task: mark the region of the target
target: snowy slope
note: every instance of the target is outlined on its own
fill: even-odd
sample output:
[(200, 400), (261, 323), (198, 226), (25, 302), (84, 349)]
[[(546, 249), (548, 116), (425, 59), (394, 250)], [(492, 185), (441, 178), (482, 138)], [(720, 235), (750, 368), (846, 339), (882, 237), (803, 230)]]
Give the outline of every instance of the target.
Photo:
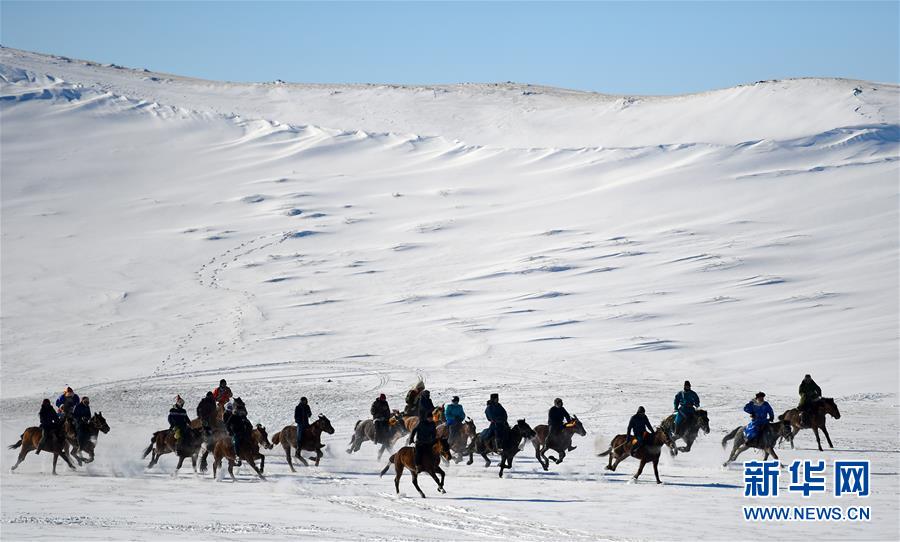
[[(39, 399), (70, 383), (107, 416), (114, 431), (101, 437), (97, 464), (49, 483), (45, 458), (30, 457), (14, 475), (2, 474), (2, 532), (18, 539), (37, 525), (41, 538), (75, 527), (77, 538), (152, 537), (172, 529), (204, 537), (435, 538), (714, 538), (726, 528), (743, 540), (760, 531), (776, 537), (896, 538), (898, 482), (898, 158), (900, 154), (900, 89), (895, 85), (820, 79), (777, 81), (672, 98), (619, 97), (510, 84), (417, 87), (216, 83), (0, 48), (2, 159), (2, 425), (4, 444), (35, 420)], [(540, 424), (554, 396), (562, 396), (590, 431), (562, 466), (543, 472), (526, 448), (508, 480), (475, 466), (450, 466), (447, 496), (431, 501), (395, 500), (370, 447), (349, 458), (343, 450), (354, 424), (381, 390), (398, 405), (408, 384), (421, 374), (439, 403), (456, 393), (481, 427), (480, 404), (496, 390), (512, 415)], [(875, 466), (872, 524), (758, 526), (743, 524), (740, 471), (721, 469), (720, 436), (744, 420), (739, 408), (758, 388), (767, 391), (777, 412), (794, 405), (798, 381), (810, 371), (845, 414), (831, 431), (838, 450), (813, 454), (811, 433), (797, 437), (802, 448), (784, 457), (871, 458)], [(138, 456), (177, 392), (195, 402), (222, 376), (247, 400), (253, 418), (276, 430), (291, 420), (291, 408), (302, 393), (338, 427), (322, 467), (292, 476), (279, 458), (266, 467), (277, 483), (216, 487), (225, 504), (212, 510), (202, 504), (213, 481), (186, 475), (170, 480), (171, 457), (147, 474)], [(654, 423), (669, 412), (672, 397), (688, 377), (711, 411), (713, 431), (690, 452), (662, 465), (663, 486), (622, 484), (636, 466), (627, 461), (621, 474), (607, 474), (593, 444), (620, 432), (638, 403), (646, 406)], [(691, 502), (695, 531), (664, 530), (621, 519), (623, 514), (651, 508), (667, 526), (686, 513), (668, 504)], [(92, 494), (90, 510), (49, 487)], [(305, 513), (285, 518), (286, 506)]]

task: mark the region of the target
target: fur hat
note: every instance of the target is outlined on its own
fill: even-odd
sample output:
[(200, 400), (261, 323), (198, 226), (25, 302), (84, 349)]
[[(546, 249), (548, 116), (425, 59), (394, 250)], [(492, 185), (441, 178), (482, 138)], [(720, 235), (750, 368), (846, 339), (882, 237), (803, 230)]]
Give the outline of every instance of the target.
[(89, 405), (90, 402), (89, 397), (85, 396), (81, 397), (81, 403), (87, 405)]
[(763, 398), (767, 395), (764, 392), (760, 391), (754, 396), (757, 398)]
[(184, 401), (180, 394), (176, 396), (174, 403), (178, 406), (182, 406), (184, 405)]
[(686, 380), (685, 379), (684, 386), (686, 388), (692, 387), (690, 381)]
[(459, 403), (460, 399), (458, 396), (453, 396), (452, 398), (452, 402), (455, 403)]
[(499, 400), (499, 394), (497, 393), (491, 393), (490, 395), (490, 399), (493, 400)]

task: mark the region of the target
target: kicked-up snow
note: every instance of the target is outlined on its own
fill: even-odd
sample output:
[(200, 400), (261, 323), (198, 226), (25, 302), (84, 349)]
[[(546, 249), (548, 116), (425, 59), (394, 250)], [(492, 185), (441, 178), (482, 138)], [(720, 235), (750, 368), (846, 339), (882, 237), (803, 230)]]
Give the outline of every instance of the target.
[[(419, 87), (218, 83), (5, 49), (0, 49), (2, 217), (2, 442), (11, 445), (26, 426), (36, 425), (40, 401), (71, 385), (105, 416), (113, 430), (99, 437), (96, 463), (51, 477), (49, 454), (31, 455), (11, 474), (17, 451), (2, 452), (0, 532), (4, 539), (368, 539), (382, 540), (594, 539), (897, 539), (900, 486), (898, 304), (900, 89), (893, 84), (821, 79), (772, 81), (680, 97), (620, 97), (511, 84)], [(543, 471), (529, 442), (502, 480), (480, 460), (447, 466), (447, 495), (439, 495), (431, 479), (419, 479), (428, 499), (420, 499), (405, 474), (399, 499), (370, 442), (354, 455), (345, 453), (354, 425), (381, 391), (400, 409), (407, 388), (422, 376), (438, 405), (456, 394), (480, 430), (487, 395), (497, 391), (511, 418), (542, 424), (555, 396), (588, 428), (562, 464)], [(842, 413), (827, 423), (835, 447), (819, 453), (810, 430), (797, 435), (797, 449), (777, 449), (784, 464), (799, 459), (871, 460), (871, 496), (855, 501), (818, 495), (805, 500), (788, 492), (789, 471), (781, 472), (783, 496), (763, 504), (871, 506), (871, 522), (746, 522), (742, 466), (723, 467), (722, 436), (747, 420), (741, 407), (762, 389), (778, 414), (796, 405), (798, 383), (810, 372)], [(188, 412), (223, 377), (248, 406), (251, 419), (274, 432), (289, 424), (301, 394), (336, 426), (320, 466), (289, 471), (280, 447), (267, 451), (265, 483), (243, 468), (236, 484), (183, 468), (176, 478), (171, 453), (150, 471), (140, 456), (177, 393), (188, 399)], [(641, 404), (655, 425), (672, 411), (672, 398), (688, 378), (710, 414), (711, 432), (674, 459), (664, 454), (658, 487), (648, 466), (637, 483), (630, 482), (638, 463), (629, 458), (612, 474), (598, 456)]]

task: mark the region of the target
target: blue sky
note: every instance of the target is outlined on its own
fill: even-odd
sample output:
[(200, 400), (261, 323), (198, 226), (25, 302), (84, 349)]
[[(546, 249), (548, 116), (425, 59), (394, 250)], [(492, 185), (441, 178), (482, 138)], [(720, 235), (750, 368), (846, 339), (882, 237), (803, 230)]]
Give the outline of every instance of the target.
[(5, 46), (218, 80), (244, 81), (434, 83), (513, 81), (623, 94), (673, 94), (719, 88), (756, 80), (808, 76), (836, 76), (897, 83), (900, 69), (900, 2), (705, 2), (553, 3), (334, 2), (312, 3), (288, 2), (18, 2), (0, 1), (0, 42)]

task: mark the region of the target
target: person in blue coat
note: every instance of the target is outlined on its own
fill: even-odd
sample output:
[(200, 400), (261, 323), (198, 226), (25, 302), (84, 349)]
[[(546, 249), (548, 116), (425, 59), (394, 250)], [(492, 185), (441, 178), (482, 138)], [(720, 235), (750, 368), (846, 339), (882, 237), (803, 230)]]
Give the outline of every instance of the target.
[(455, 436), (465, 419), (465, 413), (458, 396), (454, 396), (450, 404), (446, 405), (444, 409), (444, 416), (445, 418), (450, 440), (453, 440)]
[(768, 423), (773, 422), (775, 418), (773, 409), (765, 399), (765, 393), (761, 391), (756, 394), (753, 401), (748, 402), (745, 406), (743, 411), (751, 415), (751, 420), (744, 429), (744, 435), (747, 441), (749, 441), (757, 437), (762, 429), (765, 428)]
[(698, 394), (691, 389), (691, 383), (685, 380), (683, 390), (677, 393), (674, 399), (675, 421), (675, 425), (674, 432), (676, 436), (680, 435), (684, 425), (692, 420), (695, 414), (696, 408), (700, 406), (700, 400)]
[(89, 427), (92, 414), (91, 413), (89, 397), (84, 396), (77, 405), (73, 408), (72, 415), (74, 421), (76, 434), (76, 439), (79, 449), (84, 449), (87, 442), (90, 437)]
[(55, 403), (61, 418), (64, 418), (70, 416), (74, 407), (80, 403), (79, 396), (74, 392), (72, 388), (67, 386), (61, 395), (57, 399)]

